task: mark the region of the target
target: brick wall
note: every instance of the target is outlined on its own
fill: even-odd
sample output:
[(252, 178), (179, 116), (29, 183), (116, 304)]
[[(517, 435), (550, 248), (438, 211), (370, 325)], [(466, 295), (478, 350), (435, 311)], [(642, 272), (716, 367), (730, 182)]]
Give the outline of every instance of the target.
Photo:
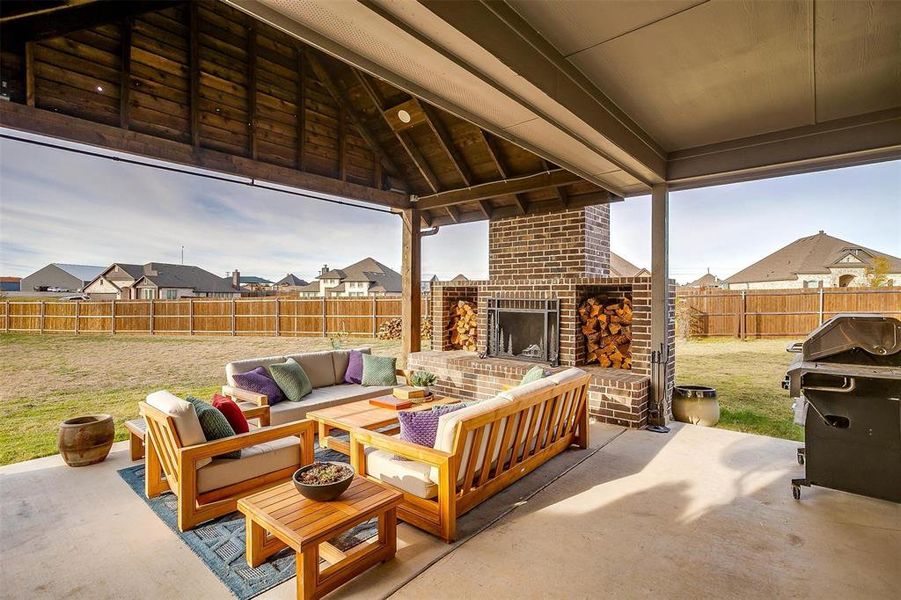
[(597, 205), (552, 214), (514, 217), (489, 221), (489, 279), (500, 280), (596, 276), (604, 276), (609, 273), (610, 259), (610, 236), (609, 205)]

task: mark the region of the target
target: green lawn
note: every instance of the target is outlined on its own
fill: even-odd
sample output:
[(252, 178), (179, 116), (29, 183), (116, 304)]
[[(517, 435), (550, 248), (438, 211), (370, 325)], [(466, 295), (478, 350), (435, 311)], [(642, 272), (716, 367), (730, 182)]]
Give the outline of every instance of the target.
[[(126, 438), (121, 422), (137, 417), (137, 403), (153, 390), (167, 389), (178, 395), (194, 395), (207, 398), (224, 383), (224, 363), (235, 359), (331, 348), (330, 340), (319, 338), (205, 337), (155, 337), (0, 334), (0, 464), (7, 464), (55, 453), (58, 422), (73, 416), (100, 412), (114, 415), (119, 440)], [(791, 357), (784, 349), (787, 341), (752, 341), (716, 340), (677, 343), (677, 382), (710, 385), (717, 388), (722, 408), (722, 427), (800, 441), (803, 431), (792, 424), (791, 401), (779, 384)], [(368, 339), (355, 339), (343, 341), (342, 346), (372, 345), (376, 354), (397, 355), (399, 343)]]
[(676, 384), (695, 384), (716, 387), (721, 410), (719, 427), (799, 441), (803, 441), (803, 429), (793, 423), (792, 401), (780, 384), (793, 355), (784, 351), (790, 339), (740, 341), (733, 339), (710, 339), (698, 341), (678, 341), (676, 353)]

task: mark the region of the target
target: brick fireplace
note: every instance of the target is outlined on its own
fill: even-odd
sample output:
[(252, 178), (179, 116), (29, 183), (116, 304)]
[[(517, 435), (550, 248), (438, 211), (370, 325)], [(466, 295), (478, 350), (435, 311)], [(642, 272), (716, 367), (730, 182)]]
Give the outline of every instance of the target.
[[(552, 214), (492, 220), (489, 225), (489, 280), (462, 283), (438, 282), (432, 284), (432, 305), (433, 334), (431, 350), (411, 355), (409, 364), (412, 368), (429, 370), (439, 376), (438, 392), (468, 399), (490, 398), (505, 386), (515, 384), (532, 365), (540, 362), (554, 371), (576, 365), (592, 374), (589, 397), (590, 413), (599, 420), (634, 427), (647, 425), (651, 368), (650, 325), (650, 278), (609, 277), (609, 205), (599, 205)], [(505, 357), (478, 358), (489, 353), (489, 313), (499, 300), (514, 302), (552, 301), (559, 313), (559, 329), (553, 342), (559, 346), (545, 354), (555, 354), (557, 361), (530, 361)], [(631, 369), (615, 369), (586, 364), (586, 343), (577, 309), (590, 296), (609, 298), (630, 298), (632, 309)], [(461, 300), (469, 302), (476, 306), (478, 318), (476, 352), (452, 350), (448, 333), (449, 306)], [(668, 333), (669, 350), (667, 398), (671, 398), (674, 364), (673, 330)], [(675, 287), (672, 282), (668, 309), (673, 316)], [(559, 367), (550, 367), (551, 362), (559, 362)], [(668, 399), (665, 410), (670, 415)]]

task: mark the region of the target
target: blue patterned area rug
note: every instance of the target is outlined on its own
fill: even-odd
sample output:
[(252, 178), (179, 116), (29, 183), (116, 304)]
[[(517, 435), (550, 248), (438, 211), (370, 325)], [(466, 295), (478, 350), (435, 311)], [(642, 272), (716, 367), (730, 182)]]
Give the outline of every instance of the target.
[[(144, 500), (158, 517), (182, 540), (231, 591), (240, 600), (250, 599), (295, 576), (296, 571), (294, 550), (287, 548), (272, 556), (263, 564), (256, 568), (248, 567), (245, 558), (245, 520), (242, 514), (234, 513), (215, 519), (184, 533), (177, 529), (177, 506), (175, 496), (169, 492), (149, 501), (144, 494), (144, 464), (139, 464), (117, 471), (123, 480)], [(377, 535), (377, 521), (373, 520), (362, 524), (330, 541), (343, 552)], [(316, 460), (349, 462), (343, 454), (316, 447)]]

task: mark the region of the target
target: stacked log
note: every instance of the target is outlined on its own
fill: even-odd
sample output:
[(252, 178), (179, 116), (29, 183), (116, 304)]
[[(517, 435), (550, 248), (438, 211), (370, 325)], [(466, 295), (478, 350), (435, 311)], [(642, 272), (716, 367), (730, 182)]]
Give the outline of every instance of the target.
[[(379, 328), (376, 337), (383, 340), (391, 340), (400, 339), (402, 334), (402, 320), (399, 316), (383, 323)], [(432, 322), (431, 317), (423, 317), (421, 321), (421, 339), (427, 339), (431, 338), (432, 330)]]
[(477, 318), (476, 311), (472, 304), (467, 301), (461, 300), (457, 302), (449, 305), (448, 324), (449, 344), (452, 349), (457, 350), (461, 349), (475, 352), (476, 346)]
[(632, 337), (631, 327), (633, 316), (632, 302), (630, 298), (615, 299), (604, 299), (596, 297), (590, 297), (581, 304), (578, 310), (582, 324), (581, 331), (586, 343), (586, 364), (597, 363), (603, 368), (631, 369), (632, 361), (631, 347)]

